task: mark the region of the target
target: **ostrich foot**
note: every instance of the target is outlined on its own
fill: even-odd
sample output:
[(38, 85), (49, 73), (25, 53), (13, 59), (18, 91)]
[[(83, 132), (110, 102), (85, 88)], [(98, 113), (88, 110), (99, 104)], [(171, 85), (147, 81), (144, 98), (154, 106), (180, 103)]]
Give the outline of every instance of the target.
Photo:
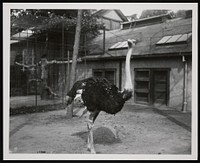
[(94, 148), (93, 147), (92, 149), (90, 144), (87, 145), (87, 150), (91, 152), (91, 154), (96, 154), (96, 152)]
[(91, 148), (88, 144), (87, 148), (88, 152), (89, 150), (91, 154), (96, 154), (96, 153), (95, 149), (91, 149)]
[(87, 146), (87, 150), (91, 152), (91, 154), (96, 154), (96, 151), (95, 150), (88, 147)]
[(91, 151), (91, 147), (88, 143), (87, 148), (88, 149), (86, 150)]
[(96, 154), (96, 151), (95, 150), (91, 150), (91, 154)]

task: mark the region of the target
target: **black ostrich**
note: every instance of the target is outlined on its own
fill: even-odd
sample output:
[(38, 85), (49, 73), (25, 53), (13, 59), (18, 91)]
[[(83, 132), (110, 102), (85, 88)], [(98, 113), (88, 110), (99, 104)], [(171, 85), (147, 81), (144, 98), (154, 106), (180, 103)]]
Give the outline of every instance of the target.
[(95, 120), (100, 112), (103, 111), (109, 114), (115, 114), (119, 112), (123, 108), (125, 101), (129, 100), (132, 96), (133, 86), (132, 87), (130, 68), (130, 60), (134, 44), (132, 40), (128, 40), (128, 52), (126, 57), (125, 70), (125, 84), (124, 89), (123, 91), (119, 91), (117, 87), (109, 82), (107, 79), (103, 78), (95, 78), (93, 77), (82, 80), (75, 82), (75, 83), (72, 88), (68, 93), (67, 99), (68, 99), (67, 103), (70, 104), (73, 100), (76, 101), (82, 101), (83, 105), (86, 107), (90, 114), (89, 115), (88, 121), (87, 125), (89, 133), (88, 136), (88, 148), (91, 152), (92, 153), (96, 153), (94, 148), (93, 139), (93, 125), (95, 121)]

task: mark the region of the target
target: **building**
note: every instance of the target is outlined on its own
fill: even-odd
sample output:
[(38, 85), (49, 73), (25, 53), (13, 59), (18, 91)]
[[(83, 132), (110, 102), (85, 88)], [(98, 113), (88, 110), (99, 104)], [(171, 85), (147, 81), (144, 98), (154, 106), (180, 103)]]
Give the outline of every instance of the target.
[[(82, 60), (77, 64), (76, 80), (77, 80), (92, 76), (105, 77), (122, 90), (124, 83), (124, 73), (125, 59), (127, 51), (127, 46), (126, 41), (129, 39), (137, 40), (131, 60), (131, 64), (132, 82), (134, 86), (134, 91), (132, 99), (128, 100), (130, 104), (140, 104), (156, 106), (167, 106), (174, 109), (191, 111), (192, 70), (192, 21), (191, 14), (187, 15), (183, 18), (172, 18), (169, 14), (162, 15), (124, 23), (121, 23), (122, 27), (114, 30), (107, 30), (97, 37), (87, 42), (86, 46), (87, 48), (84, 54), (78, 59)], [(62, 66), (54, 66), (50, 67), (52, 73), (49, 74), (50, 81), (49, 85), (56, 90), (62, 90), (60, 82), (63, 76), (61, 72), (62, 70)], [(19, 50), (19, 43), (12, 44), (11, 55), (15, 57), (16, 49)], [(54, 59), (53, 53), (57, 56), (62, 55), (62, 51), (61, 46), (57, 48), (57, 52), (52, 53), (50, 59)], [(20, 46), (28, 46), (26, 41), (23, 45), (21, 41)], [(65, 72), (68, 71), (66, 64), (65, 66)], [(49, 47), (56, 51), (55, 47)]]
[[(38, 62), (43, 54), (47, 53), (47, 60), (53, 60), (55, 59), (59, 61), (68, 60), (68, 52), (70, 56), (70, 60), (73, 52), (74, 37), (75, 35), (73, 28), (72, 31), (64, 31), (64, 38), (62, 41), (62, 36), (63, 38), (61, 27), (58, 29), (52, 29), (47, 31), (43, 30), (43, 32), (38, 34), (34, 33), (36, 27), (41, 25), (44, 18), (36, 19), (27, 14), (23, 19), (25, 19), (27, 30), (20, 31), (14, 24), (12, 30), (11, 43), (10, 41), (11, 49), (10, 65), (11, 73), (10, 80), (11, 90), (11, 95), (28, 95), (35, 92), (35, 87), (33, 83), (35, 78), (39, 78), (39, 72), (37, 73), (37, 77), (30, 74), (36, 74), (33, 70), (31, 73), (26, 69), (15, 64), (16, 61), (22, 63), (30, 65)], [(59, 64), (55, 64), (48, 66), (48, 78), (49, 76), (48, 85), (59, 93), (63, 88), (63, 81), (66, 85), (68, 79), (67, 72), (69, 72), (67, 68), (68, 66), (67, 64), (63, 65)], [(127, 19), (120, 10), (100, 10), (92, 14), (98, 16), (98, 20), (104, 24), (106, 30), (118, 29), (121, 27), (121, 23), (127, 21)], [(80, 56), (85, 54), (84, 44), (85, 38), (81, 36), (81, 42), (79, 52), (80, 52)], [(24, 23), (24, 20), (21, 19), (14, 23), (20, 25)]]
[[(134, 91), (132, 99), (128, 102), (133, 103), (157, 106), (167, 106), (179, 110), (184, 110), (191, 111), (191, 96), (192, 62), (192, 21), (191, 17), (173, 19), (168, 15), (162, 15), (160, 16), (153, 17), (126, 23), (123, 24), (123, 28), (118, 30), (106, 31), (105, 36), (101, 35), (90, 42), (92, 43), (88, 45), (89, 55), (82, 58), (84, 62), (78, 64), (77, 75), (77, 80), (83, 78), (92, 76), (105, 77), (121, 89), (123, 88), (124, 82), (124, 70), (125, 58), (127, 51), (127, 45), (126, 43), (127, 39), (133, 39), (137, 41), (132, 57), (131, 62), (132, 83), (134, 83)], [(105, 38), (105, 45), (103, 40), (104, 36)], [(102, 50), (104, 46), (106, 50)], [(134, 25), (134, 22), (138, 23)]]
[(126, 16), (124, 16), (124, 14), (119, 10), (99, 10), (93, 14), (96, 15), (98, 17), (98, 21), (103, 24), (104, 24), (106, 30), (111, 30), (120, 29), (121, 27), (121, 23), (129, 21), (128, 20)]

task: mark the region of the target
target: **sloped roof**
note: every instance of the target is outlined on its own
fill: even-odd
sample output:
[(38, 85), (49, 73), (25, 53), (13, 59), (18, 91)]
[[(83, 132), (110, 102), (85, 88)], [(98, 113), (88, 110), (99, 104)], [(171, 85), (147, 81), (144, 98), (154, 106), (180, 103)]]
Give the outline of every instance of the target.
[(11, 36), (11, 40), (25, 40), (31, 36), (33, 35), (33, 31), (30, 29), (32, 28), (25, 30), (24, 30)]
[(133, 51), (133, 55), (137, 56), (154, 55), (161, 55), (163, 54), (170, 55), (174, 53), (178, 54), (179, 53), (184, 53), (191, 52), (192, 50), (192, 45), (191, 38), (187, 44), (173, 45), (160, 46), (156, 46), (156, 43), (163, 37), (169, 35), (175, 35), (180, 34), (191, 33), (192, 31), (192, 19), (190, 18), (188, 19), (173, 19), (166, 21), (168, 22), (148, 26), (128, 29), (126, 30), (121, 29), (117, 30), (110, 31), (106, 31), (105, 36), (105, 54), (101, 54), (103, 53), (103, 34), (100, 35), (91, 41), (88, 47), (89, 52), (89, 56), (86, 58), (98, 58), (121, 57), (126, 56), (127, 50), (128, 49), (117, 50), (111, 51), (107, 50), (112, 46), (118, 42), (122, 42), (127, 40), (130, 39), (135, 39), (136, 43), (135, 47)]
[[(121, 12), (122, 11), (118, 9), (114, 9), (114, 10), (119, 17), (124, 21), (122, 22), (127, 22), (128, 20), (126, 16)], [(110, 10), (100, 9), (102, 10), (98, 10), (98, 11), (94, 13), (94, 15), (101, 16), (105, 13), (112, 10), (108, 9)]]
[(133, 22), (137, 22), (149, 20), (152, 20), (159, 17), (168, 17), (166, 18), (170, 19), (173, 17), (169, 14), (163, 14), (161, 15), (153, 16), (145, 18), (134, 20), (129, 22), (125, 22), (121, 24), (129, 24)]

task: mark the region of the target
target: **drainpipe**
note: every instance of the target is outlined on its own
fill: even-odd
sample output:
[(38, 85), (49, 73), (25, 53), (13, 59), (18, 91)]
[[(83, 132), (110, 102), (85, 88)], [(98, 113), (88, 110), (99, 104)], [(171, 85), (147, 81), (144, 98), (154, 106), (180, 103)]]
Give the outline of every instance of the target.
[(120, 92), (122, 89), (121, 84), (122, 86), (122, 60), (120, 60), (119, 63), (119, 88)]
[(182, 61), (184, 65), (184, 72), (183, 76), (184, 74), (183, 83), (183, 98), (182, 111), (185, 112), (187, 111), (187, 69), (188, 67), (187, 62), (184, 55), (183, 57), (182, 55)]

